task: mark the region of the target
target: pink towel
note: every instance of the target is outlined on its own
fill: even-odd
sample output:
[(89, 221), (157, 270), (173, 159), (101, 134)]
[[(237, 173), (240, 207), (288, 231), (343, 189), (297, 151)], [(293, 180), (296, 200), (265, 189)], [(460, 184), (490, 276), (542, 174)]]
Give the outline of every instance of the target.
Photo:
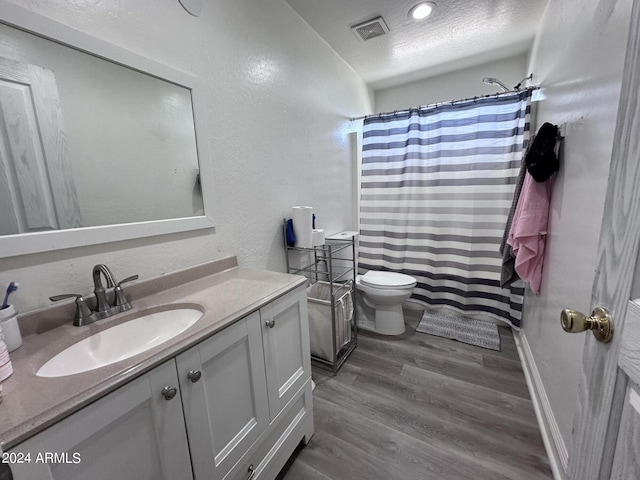
[(553, 184), (553, 177), (544, 182), (538, 183), (527, 172), (513, 219), (507, 243), (512, 246), (516, 258), (515, 263), (515, 269), (521, 279), (527, 281), (535, 294), (539, 294), (542, 277), (542, 270), (547, 229), (551, 192)]

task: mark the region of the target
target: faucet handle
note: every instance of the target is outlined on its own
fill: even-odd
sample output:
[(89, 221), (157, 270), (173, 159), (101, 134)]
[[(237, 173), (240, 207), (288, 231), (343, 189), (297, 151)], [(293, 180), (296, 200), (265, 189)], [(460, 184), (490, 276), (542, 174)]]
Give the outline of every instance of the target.
[(49, 297), (52, 302), (54, 302), (69, 298), (76, 297), (76, 315), (74, 321), (74, 325), (79, 326), (83, 324), (85, 319), (86, 319), (92, 315), (92, 311), (91, 310), (86, 303), (84, 296), (80, 294), (62, 294)]
[(120, 286), (124, 283), (125, 283), (136, 280), (139, 278), (139, 275), (134, 275), (124, 279), (116, 284), (116, 287)]
[(132, 276), (128, 277), (117, 283), (114, 290), (115, 296), (114, 302), (114, 306), (121, 306), (126, 305), (129, 303), (127, 299), (124, 294), (124, 292), (121, 286), (124, 283), (132, 281), (138, 279), (139, 277), (137, 274)]

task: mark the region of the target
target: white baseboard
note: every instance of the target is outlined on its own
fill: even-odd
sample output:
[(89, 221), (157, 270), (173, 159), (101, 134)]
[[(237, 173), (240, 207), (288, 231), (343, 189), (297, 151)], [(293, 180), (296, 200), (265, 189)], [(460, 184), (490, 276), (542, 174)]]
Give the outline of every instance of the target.
[(555, 480), (567, 480), (568, 451), (553, 412), (541, 378), (525, 335), (523, 331), (517, 332), (512, 329), (514, 338), (523, 368), (526, 380), (533, 404), (552, 471)]

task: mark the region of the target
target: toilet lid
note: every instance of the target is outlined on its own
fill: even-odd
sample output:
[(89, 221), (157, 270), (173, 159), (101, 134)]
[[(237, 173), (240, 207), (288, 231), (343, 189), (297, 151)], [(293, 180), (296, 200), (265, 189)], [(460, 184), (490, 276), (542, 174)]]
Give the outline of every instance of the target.
[(416, 284), (416, 279), (408, 275), (398, 273), (382, 271), (369, 271), (360, 278), (361, 283), (374, 287), (382, 287), (386, 288), (403, 287)]

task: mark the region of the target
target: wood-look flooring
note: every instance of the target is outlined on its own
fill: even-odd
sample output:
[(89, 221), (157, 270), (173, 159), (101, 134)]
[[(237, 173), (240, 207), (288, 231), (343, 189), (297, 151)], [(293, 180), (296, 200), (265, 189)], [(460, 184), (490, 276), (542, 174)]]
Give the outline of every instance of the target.
[(278, 478), (284, 480), (552, 480), (552, 476), (514, 341), (510, 329), (500, 327), (501, 351), (497, 352), (414, 331), (422, 312), (406, 310), (407, 332), (401, 336), (391, 337), (359, 331), (358, 346), (335, 377), (314, 366), (313, 377), (317, 385), (314, 394), (315, 433), (308, 445), (298, 449)]

